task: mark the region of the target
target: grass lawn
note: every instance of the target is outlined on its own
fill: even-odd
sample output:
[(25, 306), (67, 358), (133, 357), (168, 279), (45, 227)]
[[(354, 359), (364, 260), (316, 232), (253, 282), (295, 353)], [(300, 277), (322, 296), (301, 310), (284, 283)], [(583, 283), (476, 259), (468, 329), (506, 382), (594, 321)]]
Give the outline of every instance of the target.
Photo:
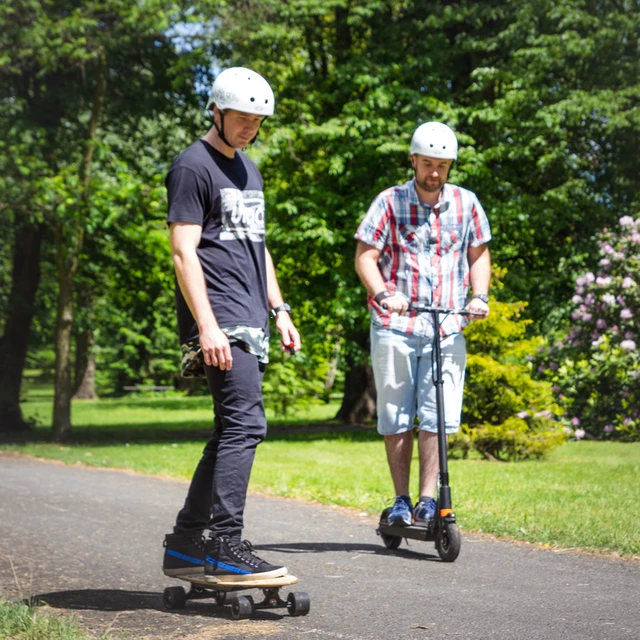
[[(502, 537), (567, 548), (578, 548), (640, 557), (640, 531), (637, 516), (640, 499), (640, 443), (569, 442), (540, 462), (500, 463), (477, 460), (451, 460), (450, 467), (452, 495), (458, 521), (463, 531), (485, 532)], [(138, 397), (73, 403), (74, 442), (63, 445), (49, 444), (50, 427), (39, 427), (27, 444), (0, 445), (4, 449), (75, 464), (132, 469), (140, 472), (189, 479), (206, 440), (211, 418), (210, 398)], [(393, 495), (383, 444), (373, 429), (339, 430), (339, 425), (329, 422), (339, 408), (335, 405), (318, 406), (285, 421), (270, 416), (270, 435), (258, 449), (250, 487), (254, 491), (346, 506), (372, 513), (379, 512)], [(51, 398), (44, 388), (35, 388), (22, 408), (26, 416), (36, 418), (44, 425), (51, 425)], [(417, 458), (414, 467), (414, 485), (417, 490)]]

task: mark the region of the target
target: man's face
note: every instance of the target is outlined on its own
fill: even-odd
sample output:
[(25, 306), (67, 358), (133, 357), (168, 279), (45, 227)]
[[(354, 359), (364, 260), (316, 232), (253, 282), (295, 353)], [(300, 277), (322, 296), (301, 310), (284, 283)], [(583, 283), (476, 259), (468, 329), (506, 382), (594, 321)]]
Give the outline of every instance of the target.
[[(227, 109), (224, 114), (224, 134), (230, 145), (235, 148), (245, 148), (257, 134), (263, 120), (263, 116), (238, 111), (231, 109)], [(219, 113), (216, 107), (214, 115), (220, 124)]]
[(415, 154), (411, 156), (412, 166), (415, 172), (415, 181), (420, 188), (427, 192), (436, 192), (443, 188), (453, 161), (449, 159), (441, 159)]

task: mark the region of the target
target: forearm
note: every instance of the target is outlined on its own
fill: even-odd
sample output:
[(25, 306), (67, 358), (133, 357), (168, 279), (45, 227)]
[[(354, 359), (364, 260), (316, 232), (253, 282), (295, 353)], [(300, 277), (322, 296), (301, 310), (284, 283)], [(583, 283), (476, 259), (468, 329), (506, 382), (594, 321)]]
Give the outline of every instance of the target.
[(369, 246), (363, 243), (359, 243), (356, 252), (355, 269), (362, 283), (370, 294), (374, 296), (379, 293), (388, 290), (385, 282), (378, 267), (377, 261), (380, 252)]
[(269, 252), (265, 249), (266, 259), (267, 287), (267, 296), (270, 309), (273, 309), (283, 304), (283, 298), (278, 283), (274, 265)]
[(207, 294), (205, 279), (200, 262), (195, 251), (183, 251), (181, 252), (174, 252), (173, 261), (179, 287), (197, 324), (200, 335), (210, 330), (214, 330), (219, 328)]
[(488, 245), (484, 244), (477, 248), (469, 254), (470, 281), (472, 289), (474, 295), (481, 294), (488, 294), (490, 285), (491, 273), (491, 260)]

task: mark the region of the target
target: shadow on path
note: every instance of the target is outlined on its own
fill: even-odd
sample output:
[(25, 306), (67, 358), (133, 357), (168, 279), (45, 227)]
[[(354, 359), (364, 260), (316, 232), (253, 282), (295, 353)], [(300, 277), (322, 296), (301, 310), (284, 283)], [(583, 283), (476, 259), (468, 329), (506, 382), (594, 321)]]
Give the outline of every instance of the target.
[[(254, 549), (263, 551), (266, 550), (292, 554), (299, 553), (313, 553), (336, 552), (344, 551), (350, 553), (358, 552), (376, 555), (393, 556), (397, 556), (422, 561), (441, 561), (436, 553), (421, 552), (408, 549), (387, 550), (382, 544), (378, 545), (363, 543), (331, 543), (325, 542), (285, 543), (277, 544), (257, 544), (253, 545)], [(428, 545), (425, 549), (429, 549)], [(419, 544), (415, 542), (416, 546)]]
[(81, 590), (61, 591), (39, 594), (32, 597), (30, 602), (40, 605), (47, 605), (54, 608), (69, 609), (94, 609), (102, 611), (113, 611), (158, 610), (163, 612), (162, 595), (156, 592), (133, 591), (102, 589), (87, 589)]
[[(186, 616), (204, 615), (215, 618), (232, 620), (231, 606), (218, 606), (214, 598), (188, 601), (185, 608), (168, 610), (163, 606), (162, 593), (137, 591), (98, 589), (61, 591), (39, 594), (29, 599), (29, 603), (39, 606), (47, 606), (58, 609), (109, 612), (126, 612), (151, 610)], [(262, 609), (254, 612), (251, 619), (258, 620), (275, 620), (280, 619), (284, 616), (276, 611)], [(258, 595), (256, 599), (261, 600), (260, 590), (251, 590), (246, 591), (257, 591)]]

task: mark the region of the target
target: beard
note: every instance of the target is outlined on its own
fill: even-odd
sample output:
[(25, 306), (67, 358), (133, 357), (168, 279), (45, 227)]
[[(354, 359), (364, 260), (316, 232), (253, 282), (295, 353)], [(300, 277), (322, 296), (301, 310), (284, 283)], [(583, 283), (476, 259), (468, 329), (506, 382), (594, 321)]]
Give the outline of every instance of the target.
[(445, 184), (445, 180), (438, 179), (437, 181), (430, 181), (426, 179), (419, 181), (417, 175), (415, 177), (416, 182), (421, 189), (427, 192), (437, 192), (441, 190)]

